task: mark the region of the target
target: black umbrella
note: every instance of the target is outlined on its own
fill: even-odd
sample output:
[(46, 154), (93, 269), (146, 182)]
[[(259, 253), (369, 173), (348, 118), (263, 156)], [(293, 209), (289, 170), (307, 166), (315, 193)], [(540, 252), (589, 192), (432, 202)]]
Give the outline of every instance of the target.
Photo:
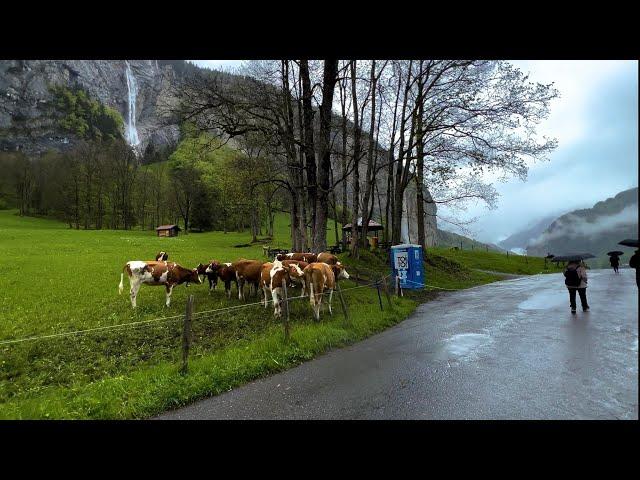
[(626, 239), (619, 242), (618, 243), (618, 244), (631, 247), (640, 247), (640, 241), (637, 239)]
[(588, 253), (582, 253), (578, 254), (573, 254), (560, 256), (556, 256), (551, 260), (554, 262), (560, 262), (560, 261), (564, 262), (579, 261), (590, 258), (594, 258), (596, 257), (592, 254)]
[(606, 255), (613, 256), (619, 256), (624, 254), (624, 252), (620, 251), (611, 251), (606, 253), (608, 254)]

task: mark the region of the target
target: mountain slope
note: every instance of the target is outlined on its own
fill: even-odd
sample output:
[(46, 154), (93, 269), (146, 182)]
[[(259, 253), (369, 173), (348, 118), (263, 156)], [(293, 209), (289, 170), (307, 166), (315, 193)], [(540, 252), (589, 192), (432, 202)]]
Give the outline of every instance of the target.
[(525, 249), (530, 240), (534, 239), (541, 235), (557, 217), (555, 216), (547, 216), (542, 219), (537, 221), (533, 224), (522, 230), (511, 235), (497, 244), (506, 250), (510, 250), (516, 248), (521, 249)]
[[(558, 218), (538, 237), (531, 240), (527, 246), (528, 255), (544, 255), (548, 252), (557, 255), (580, 252), (590, 252), (598, 257), (588, 262), (593, 266), (608, 266), (606, 252), (612, 250), (622, 250), (630, 253), (630, 250), (620, 246), (616, 243), (625, 238), (638, 238), (638, 188), (636, 187), (619, 193), (613, 197), (597, 203), (590, 209), (582, 209), (573, 211)], [(623, 263), (628, 260), (629, 254), (623, 257)]]

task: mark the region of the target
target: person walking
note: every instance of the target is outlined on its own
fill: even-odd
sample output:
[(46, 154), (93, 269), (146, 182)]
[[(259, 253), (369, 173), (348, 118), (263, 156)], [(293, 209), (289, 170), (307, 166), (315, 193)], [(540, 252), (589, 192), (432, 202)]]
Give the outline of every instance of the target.
[(616, 255), (611, 255), (610, 258), (610, 263), (615, 273), (619, 273), (619, 264), (620, 260), (618, 256)]
[(565, 284), (568, 288), (570, 301), (571, 313), (576, 314), (576, 292), (579, 294), (582, 308), (585, 313), (590, 308), (587, 302), (586, 294), (587, 282), (587, 274), (584, 262), (570, 261), (564, 271), (565, 280)]
[(629, 263), (630, 267), (635, 269), (636, 271), (636, 283), (638, 288), (640, 288), (640, 271), (638, 268), (640, 263), (640, 259), (639, 252), (640, 254), (640, 249), (639, 249), (634, 252), (634, 255), (630, 258)]

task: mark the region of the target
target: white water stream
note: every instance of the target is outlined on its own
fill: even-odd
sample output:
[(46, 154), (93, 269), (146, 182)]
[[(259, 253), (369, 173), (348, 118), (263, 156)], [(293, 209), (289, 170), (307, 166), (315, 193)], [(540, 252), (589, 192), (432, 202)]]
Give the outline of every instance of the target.
[(137, 82), (132, 72), (129, 62), (125, 60), (126, 68), (126, 77), (128, 93), (128, 118), (125, 132), (127, 141), (132, 147), (137, 147), (140, 143), (136, 126), (136, 109), (137, 87)]

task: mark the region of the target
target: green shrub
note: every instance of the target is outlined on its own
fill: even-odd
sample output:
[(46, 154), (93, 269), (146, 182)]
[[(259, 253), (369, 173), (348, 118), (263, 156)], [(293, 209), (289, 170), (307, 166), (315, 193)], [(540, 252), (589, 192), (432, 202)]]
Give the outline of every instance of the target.
[(53, 107), (58, 116), (58, 124), (63, 130), (74, 134), (81, 138), (96, 140), (107, 138), (121, 138), (124, 122), (119, 112), (90, 97), (87, 92), (79, 88), (73, 90), (63, 86), (54, 86), (49, 89), (54, 94)]

